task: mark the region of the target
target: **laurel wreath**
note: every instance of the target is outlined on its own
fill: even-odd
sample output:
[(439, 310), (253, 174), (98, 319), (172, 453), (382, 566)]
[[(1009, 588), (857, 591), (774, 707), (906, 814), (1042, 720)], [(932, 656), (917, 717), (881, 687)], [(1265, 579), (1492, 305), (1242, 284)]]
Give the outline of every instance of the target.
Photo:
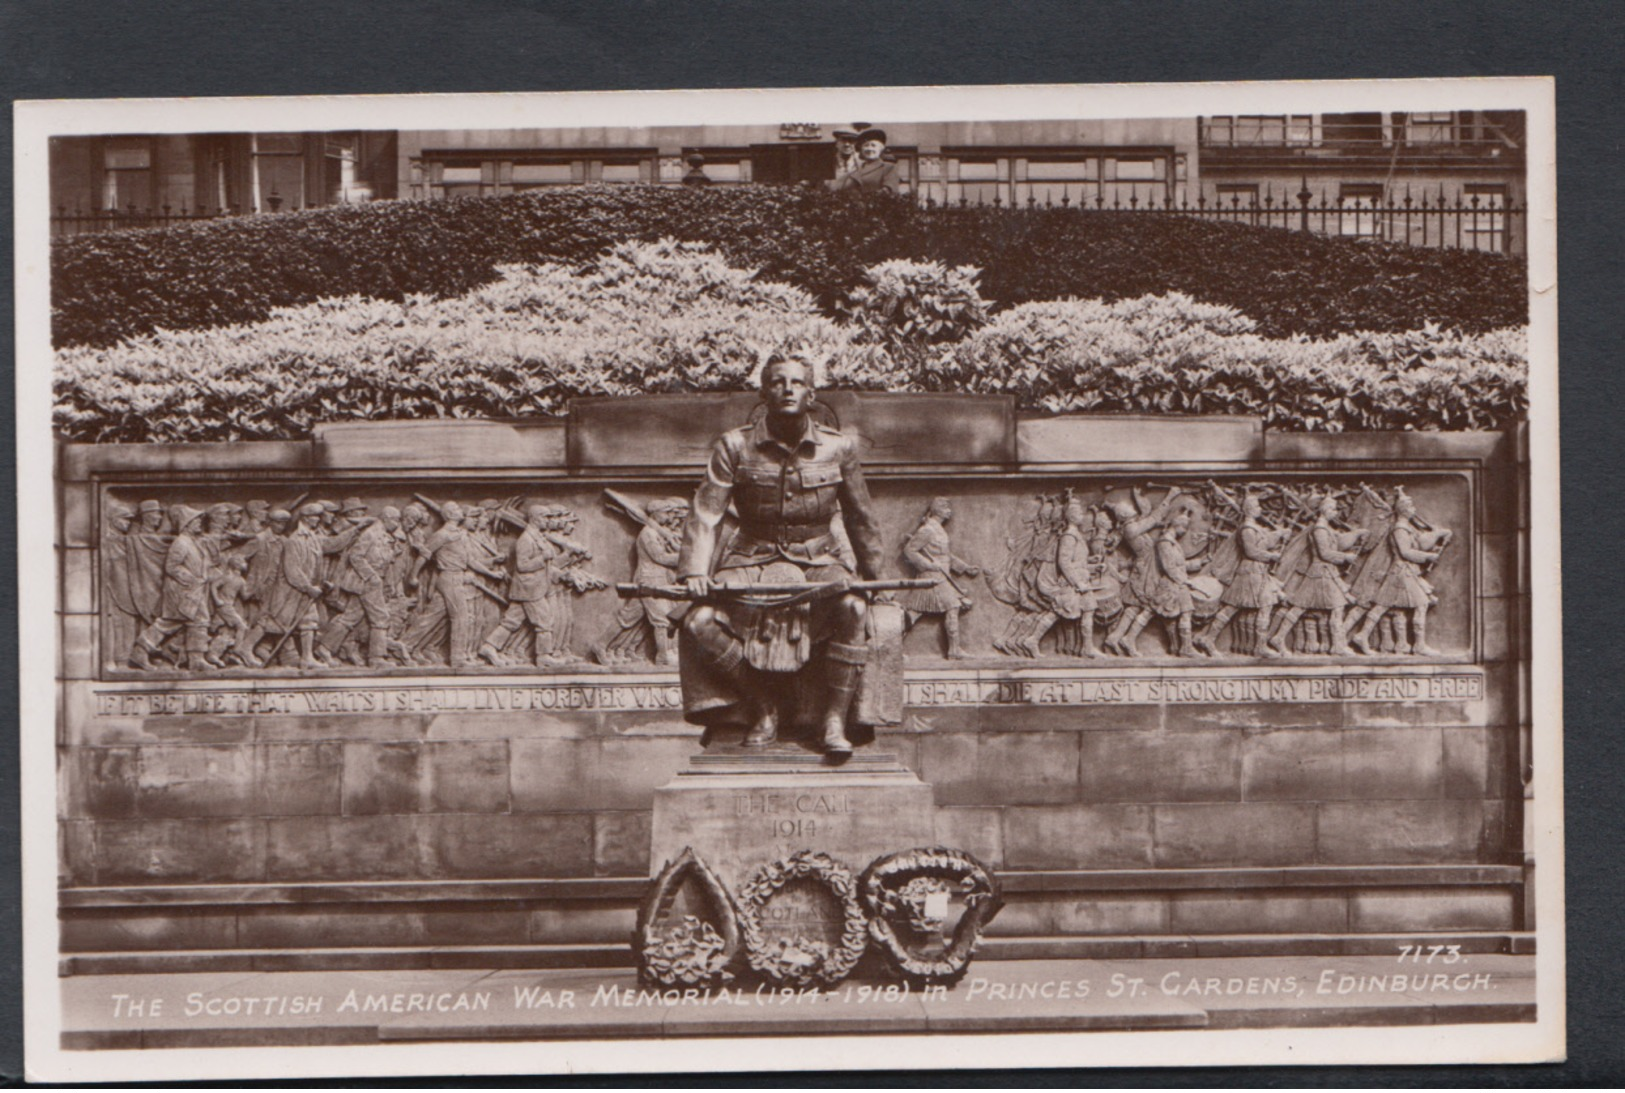
[[(714, 871), (688, 847), (664, 867), (640, 907), (632, 942), (643, 983), (665, 987), (697, 987), (708, 990), (730, 983), (740, 950), (739, 920), (733, 901)], [(708, 920), (690, 914), (674, 921), (669, 914), (683, 883), (691, 876), (697, 882), (707, 905)]]
[[(804, 850), (764, 866), (739, 892), (740, 925), (746, 957), (751, 968), (772, 982), (794, 987), (835, 985), (852, 972), (867, 949), (869, 934), (867, 918), (857, 896), (857, 885), (849, 869), (825, 853)], [(791, 882), (803, 879), (814, 880), (835, 898), (842, 910), (843, 926), (839, 942), (835, 946), (816, 938), (797, 936), (768, 943), (761, 926), (761, 914), (772, 897)]]

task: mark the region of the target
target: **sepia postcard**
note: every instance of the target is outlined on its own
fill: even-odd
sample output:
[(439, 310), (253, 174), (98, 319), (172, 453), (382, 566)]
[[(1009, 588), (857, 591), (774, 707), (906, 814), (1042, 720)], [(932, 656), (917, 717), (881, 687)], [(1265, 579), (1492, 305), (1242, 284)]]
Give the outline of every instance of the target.
[(20, 102), (16, 107), (17, 395), (27, 1072), (36, 1080), (1334, 1063), (1504, 1063), (1561, 1060), (1565, 1048), (1553, 83), (1540, 79)]

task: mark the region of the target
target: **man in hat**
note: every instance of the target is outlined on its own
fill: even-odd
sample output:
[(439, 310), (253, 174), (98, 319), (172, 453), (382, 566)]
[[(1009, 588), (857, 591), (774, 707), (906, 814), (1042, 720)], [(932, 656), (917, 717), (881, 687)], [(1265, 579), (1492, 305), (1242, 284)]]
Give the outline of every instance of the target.
[[(646, 623), (655, 647), (656, 663), (665, 666), (677, 666), (677, 653), (672, 634), (672, 624), (683, 612), (684, 604), (658, 597), (641, 597), (623, 602), (605, 638), (593, 646), (593, 658), (603, 664), (638, 658)], [(681, 544), (681, 529), (689, 510), (688, 502), (680, 498), (650, 500), (645, 509), (647, 520), (636, 539), (637, 561), (633, 576), (634, 583), (646, 587), (673, 585)]]
[[(881, 539), (858, 458), (856, 439), (814, 421), (814, 376), (810, 365), (794, 358), (774, 358), (762, 368), (760, 396), (766, 411), (756, 423), (731, 430), (716, 440), (685, 526), (677, 570), (695, 603), (684, 618), (680, 662), (686, 716), (702, 723), (731, 707), (745, 705), (753, 723), (743, 743), (763, 747), (776, 740), (780, 715), (778, 699), (817, 656), (824, 670), (820, 733), (823, 750), (833, 755), (849, 755), (853, 747), (846, 734), (846, 719), (868, 655), (866, 632), (868, 602), (851, 591), (806, 601), (764, 605), (711, 595), (715, 587), (728, 584), (845, 583), (853, 576), (839, 558), (830, 525), (838, 514), (844, 522), (864, 580), (880, 578)], [(739, 532), (723, 547), (717, 531), (731, 502), (739, 514)]]
[(209, 609), (208, 592), (209, 564), (204, 550), (197, 538), (203, 523), (203, 513), (187, 505), (176, 504), (172, 512), (176, 533), (166, 552), (158, 617), (138, 635), (130, 650), (128, 664), (135, 669), (152, 668), (151, 659), (163, 641), (178, 632), (182, 632), (182, 658), (178, 666), (194, 672), (209, 667), (205, 659), (208, 642)]
[[(266, 525), (258, 531), (245, 577), (244, 599), (255, 605), (248, 629), (231, 651), (231, 655), (249, 667), (259, 667), (261, 663), (255, 652), (256, 646), (268, 634), (284, 634), (288, 629), (287, 618), (291, 618), (298, 602), (298, 595), (283, 579), (283, 554), (293, 516), (287, 509), (271, 508), (266, 511)], [(283, 650), (290, 661), (293, 655), (292, 650)]]
[(316, 635), (320, 625), (318, 602), (329, 587), (323, 573), (325, 562), (343, 552), (371, 521), (356, 524), (335, 534), (326, 533), (322, 527), (328, 511), (322, 502), (310, 502), (300, 508), (298, 525), (283, 546), (282, 571), (284, 583), (296, 594), (283, 621), (287, 629), (296, 635), (299, 645), (300, 667), (307, 669), (331, 664), (331, 658), (316, 647)]
[(845, 177), (858, 167), (860, 161), (857, 150), (858, 132), (854, 129), (837, 128), (833, 132), (835, 143), (835, 169), (834, 176), (828, 185), (831, 190), (839, 189)]
[(319, 634), (318, 642), (334, 656), (350, 644), (353, 631), (364, 618), (368, 628), (368, 639), (363, 661), (366, 667), (378, 668), (392, 654), (405, 663), (407, 659), (405, 646), (389, 637), (390, 612), (386, 589), (388, 575), (396, 554), (395, 532), (399, 529), (399, 510), (387, 505), (377, 521), (365, 518), (366, 506), (353, 497), (345, 502), (343, 514), (362, 530), (342, 553), (337, 579), (337, 589), (343, 601), (342, 609)]
[(509, 603), (499, 622), (480, 646), (478, 655), (494, 665), (503, 666), (516, 662), (503, 651), (520, 629), (528, 624), (532, 632), (534, 646), (533, 659), (538, 668), (552, 664), (553, 626), (555, 621), (548, 609), (549, 567), (562, 551), (548, 538), (547, 531), (554, 514), (554, 506), (534, 503), (526, 511), (527, 526), (513, 543), (507, 597)]
[(835, 186), (836, 191), (881, 191), (895, 194), (901, 192), (902, 186), (900, 175), (895, 163), (884, 158), (887, 136), (883, 129), (871, 128), (857, 134), (858, 164), (843, 177), (838, 179)]

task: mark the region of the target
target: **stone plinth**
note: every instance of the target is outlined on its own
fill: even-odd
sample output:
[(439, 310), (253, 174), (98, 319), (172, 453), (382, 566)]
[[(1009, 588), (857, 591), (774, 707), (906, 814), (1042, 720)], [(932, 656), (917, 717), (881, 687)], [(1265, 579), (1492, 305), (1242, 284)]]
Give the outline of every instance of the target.
[(688, 846), (715, 870), (729, 890), (737, 890), (761, 866), (801, 850), (823, 851), (858, 872), (881, 854), (934, 843), (932, 788), (901, 764), (894, 755), (862, 751), (838, 767), (803, 749), (786, 747), (756, 752), (738, 748), (715, 748), (695, 756), (672, 781), (654, 793), (650, 864), (654, 873)]

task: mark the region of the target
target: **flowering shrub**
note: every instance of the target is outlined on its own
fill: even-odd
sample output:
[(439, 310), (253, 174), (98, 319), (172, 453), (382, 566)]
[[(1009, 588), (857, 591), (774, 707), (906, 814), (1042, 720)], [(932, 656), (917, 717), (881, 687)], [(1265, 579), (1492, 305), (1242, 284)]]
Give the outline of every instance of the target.
[(1064, 300), (1016, 306), (942, 355), (917, 380), (928, 389), (1014, 394), (1025, 408), (1052, 411), (1153, 412), (1261, 415), (1272, 428), (1299, 430), (1487, 429), (1507, 426), (1527, 412), (1527, 350), (1524, 330), (1507, 329), (1469, 336), (1429, 326), (1412, 332), (1348, 334), (1325, 340), (1265, 338), (1256, 333), (1256, 323), (1239, 312), (1176, 294), (1115, 302)]
[(895, 258), (867, 269), (841, 310), (858, 329), (861, 340), (893, 347), (920, 347), (958, 341), (988, 321), (989, 301), (982, 298), (977, 282), (982, 272), (974, 266), (946, 267), (939, 262), (921, 262)]
[(707, 187), (585, 186), (499, 197), (387, 202), (62, 238), (52, 248), (53, 339), (56, 346), (105, 345), (139, 334), (265, 320), (273, 310), (329, 297), (363, 296), (399, 301), (417, 293), (450, 298), (495, 280), (501, 265), (547, 263), (585, 264), (619, 241), (671, 238), (711, 242), (730, 263), (802, 288), (831, 316), (875, 264), (897, 259), (981, 269), (980, 291), (1003, 307), (1069, 296), (1112, 299), (1183, 292), (1240, 309), (1257, 320), (1260, 333), (1275, 337), (1416, 329), (1429, 322), (1474, 333), (1527, 322), (1526, 270), (1522, 258), (1354, 241), (1177, 216), (1053, 209), (922, 209), (908, 201), (777, 186)]
[(700, 245), (669, 242), (620, 245), (585, 273), (557, 265), (503, 268), (498, 281), (451, 300), (412, 296), (398, 303), (349, 296), (276, 311), (265, 322), (195, 331), (160, 331), (107, 348), (59, 350), (55, 385), (57, 430), (68, 439), (102, 441), (224, 440), (303, 437), (319, 422), (416, 418), (544, 417), (560, 415), (572, 396), (746, 389), (762, 361), (776, 353), (809, 360), (839, 386), (882, 387), (898, 381), (882, 349), (853, 345), (847, 330), (820, 314), (805, 291), (753, 278)]
[[(824, 317), (805, 290), (753, 276), (704, 245), (666, 241), (619, 244), (584, 271), (557, 264), (502, 267), (497, 281), (445, 300), (415, 294), (397, 302), (350, 296), (275, 311), (263, 322), (189, 331), (160, 330), (104, 349), (81, 347), (57, 351), (55, 425), (62, 439), (89, 441), (179, 441), (299, 438), (324, 421), (426, 418), (557, 417), (576, 396), (747, 389), (761, 363), (775, 354), (808, 360), (831, 386), (876, 390), (944, 390), (1011, 394), (1023, 409), (1259, 414), (1277, 429), (1495, 428), (1516, 420), (1526, 409), (1526, 351), (1521, 330), (1466, 335), (1429, 326), (1403, 333), (1358, 333), (1325, 340), (1268, 338), (1240, 311), (1175, 294), (1114, 302), (1063, 300), (1012, 307), (958, 341), (875, 342), (864, 320), (847, 326)], [(974, 285), (974, 270), (954, 270), (957, 283)], [(871, 286), (897, 271), (872, 270)]]

